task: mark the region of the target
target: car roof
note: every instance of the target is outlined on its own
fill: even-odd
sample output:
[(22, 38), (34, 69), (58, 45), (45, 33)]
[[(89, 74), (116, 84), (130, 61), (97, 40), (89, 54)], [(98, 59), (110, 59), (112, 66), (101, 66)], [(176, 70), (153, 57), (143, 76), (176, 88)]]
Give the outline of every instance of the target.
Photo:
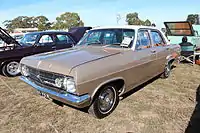
[(55, 33), (60, 34), (58, 33), (63, 34), (69, 34), (69, 32), (63, 31), (40, 31), (36, 32), (31, 32), (26, 34), (51, 34)]
[(132, 29), (137, 30), (142, 28), (149, 29), (154, 29), (158, 30), (158, 28), (151, 26), (147, 26), (133, 25), (125, 25), (121, 26), (104, 26), (96, 27), (90, 30), (106, 29)]

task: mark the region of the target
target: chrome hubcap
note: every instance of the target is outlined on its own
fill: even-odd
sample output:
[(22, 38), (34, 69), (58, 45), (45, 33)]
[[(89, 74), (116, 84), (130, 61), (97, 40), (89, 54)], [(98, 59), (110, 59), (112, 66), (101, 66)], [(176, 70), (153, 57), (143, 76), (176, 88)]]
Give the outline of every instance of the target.
[(169, 76), (170, 70), (169, 66), (170, 67), (168, 64), (165, 68), (165, 75), (168, 76)]
[(9, 65), (8, 63), (6, 68), (8, 73), (9, 74), (13, 76), (18, 74), (19, 72), (18, 67), (19, 69), (19, 63), (17, 62), (10, 62)]
[(110, 111), (109, 110), (113, 107), (115, 100), (116, 96), (114, 92), (113, 93), (113, 88), (109, 88), (100, 93), (99, 98), (99, 108), (102, 113), (106, 113)]

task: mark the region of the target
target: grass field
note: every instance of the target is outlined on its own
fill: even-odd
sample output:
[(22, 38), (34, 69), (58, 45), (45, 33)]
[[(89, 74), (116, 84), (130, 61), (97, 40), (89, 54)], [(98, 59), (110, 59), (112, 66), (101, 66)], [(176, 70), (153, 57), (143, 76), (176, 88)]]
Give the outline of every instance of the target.
[(115, 111), (109, 116), (103, 119), (99, 120), (92, 117), (88, 114), (82, 111), (66, 106), (62, 107), (38, 95), (33, 88), (20, 81), (18, 78), (7, 78), (0, 75), (0, 133), (24, 133), (28, 132), (39, 133), (43, 133), (47, 132), (52, 133), (64, 133), (73, 132), (71, 133), (89, 132), (93, 133), (98, 132), (117, 132), (124, 133), (128, 132), (139, 133), (183, 133), (187, 129), (190, 118), (192, 122), (187, 131), (190, 132), (193, 130), (197, 131), (198, 125), (200, 126), (200, 123), (198, 119), (198, 106), (196, 106), (196, 98), (198, 102), (198, 95), (196, 95), (197, 88), (200, 88), (200, 66), (194, 66), (186, 64), (179, 64), (174, 68), (169, 79), (163, 79), (157, 78), (146, 84), (136, 89), (138, 90), (125, 95), (123, 100), (121, 100)]

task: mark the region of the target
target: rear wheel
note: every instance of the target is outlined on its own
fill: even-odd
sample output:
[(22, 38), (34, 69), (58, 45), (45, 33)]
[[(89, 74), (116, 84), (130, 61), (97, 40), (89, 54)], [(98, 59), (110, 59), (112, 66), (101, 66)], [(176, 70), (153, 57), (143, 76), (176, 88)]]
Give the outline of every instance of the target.
[(95, 117), (100, 119), (105, 117), (109, 115), (109, 114), (113, 112), (117, 105), (118, 105), (119, 101), (118, 91), (117, 91), (115, 86), (113, 85), (107, 85), (103, 87), (96, 95), (94, 100), (92, 104), (89, 108), (88, 112), (94, 116)]
[(165, 66), (164, 71), (161, 77), (161, 78), (165, 78), (164, 79), (169, 77), (171, 73), (171, 63), (169, 63)]
[(19, 75), (20, 71), (19, 70), (19, 62), (15, 61), (10, 61), (12, 62), (5, 63), (2, 68), (2, 72), (4, 76), (13, 77)]

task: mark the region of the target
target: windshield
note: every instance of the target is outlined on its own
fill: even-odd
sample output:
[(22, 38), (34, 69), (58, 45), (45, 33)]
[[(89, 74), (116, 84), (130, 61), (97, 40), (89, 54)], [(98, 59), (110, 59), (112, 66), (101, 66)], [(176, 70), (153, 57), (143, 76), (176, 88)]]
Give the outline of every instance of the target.
[(131, 41), (128, 47), (130, 47), (130, 45), (133, 41), (135, 36), (135, 31), (131, 29), (100, 29), (96, 30), (92, 30), (87, 33), (79, 42), (78, 45), (92, 45), (103, 46), (108, 45), (112, 47), (121, 47), (122, 41), (123, 43), (125, 39), (129, 38)]
[(15, 35), (14, 38), (18, 41), (24, 38), (22, 37), (25, 35)]
[(27, 46), (33, 46), (31, 45), (35, 44), (36, 41), (38, 37), (38, 34), (26, 34), (20, 42), (20, 44)]

